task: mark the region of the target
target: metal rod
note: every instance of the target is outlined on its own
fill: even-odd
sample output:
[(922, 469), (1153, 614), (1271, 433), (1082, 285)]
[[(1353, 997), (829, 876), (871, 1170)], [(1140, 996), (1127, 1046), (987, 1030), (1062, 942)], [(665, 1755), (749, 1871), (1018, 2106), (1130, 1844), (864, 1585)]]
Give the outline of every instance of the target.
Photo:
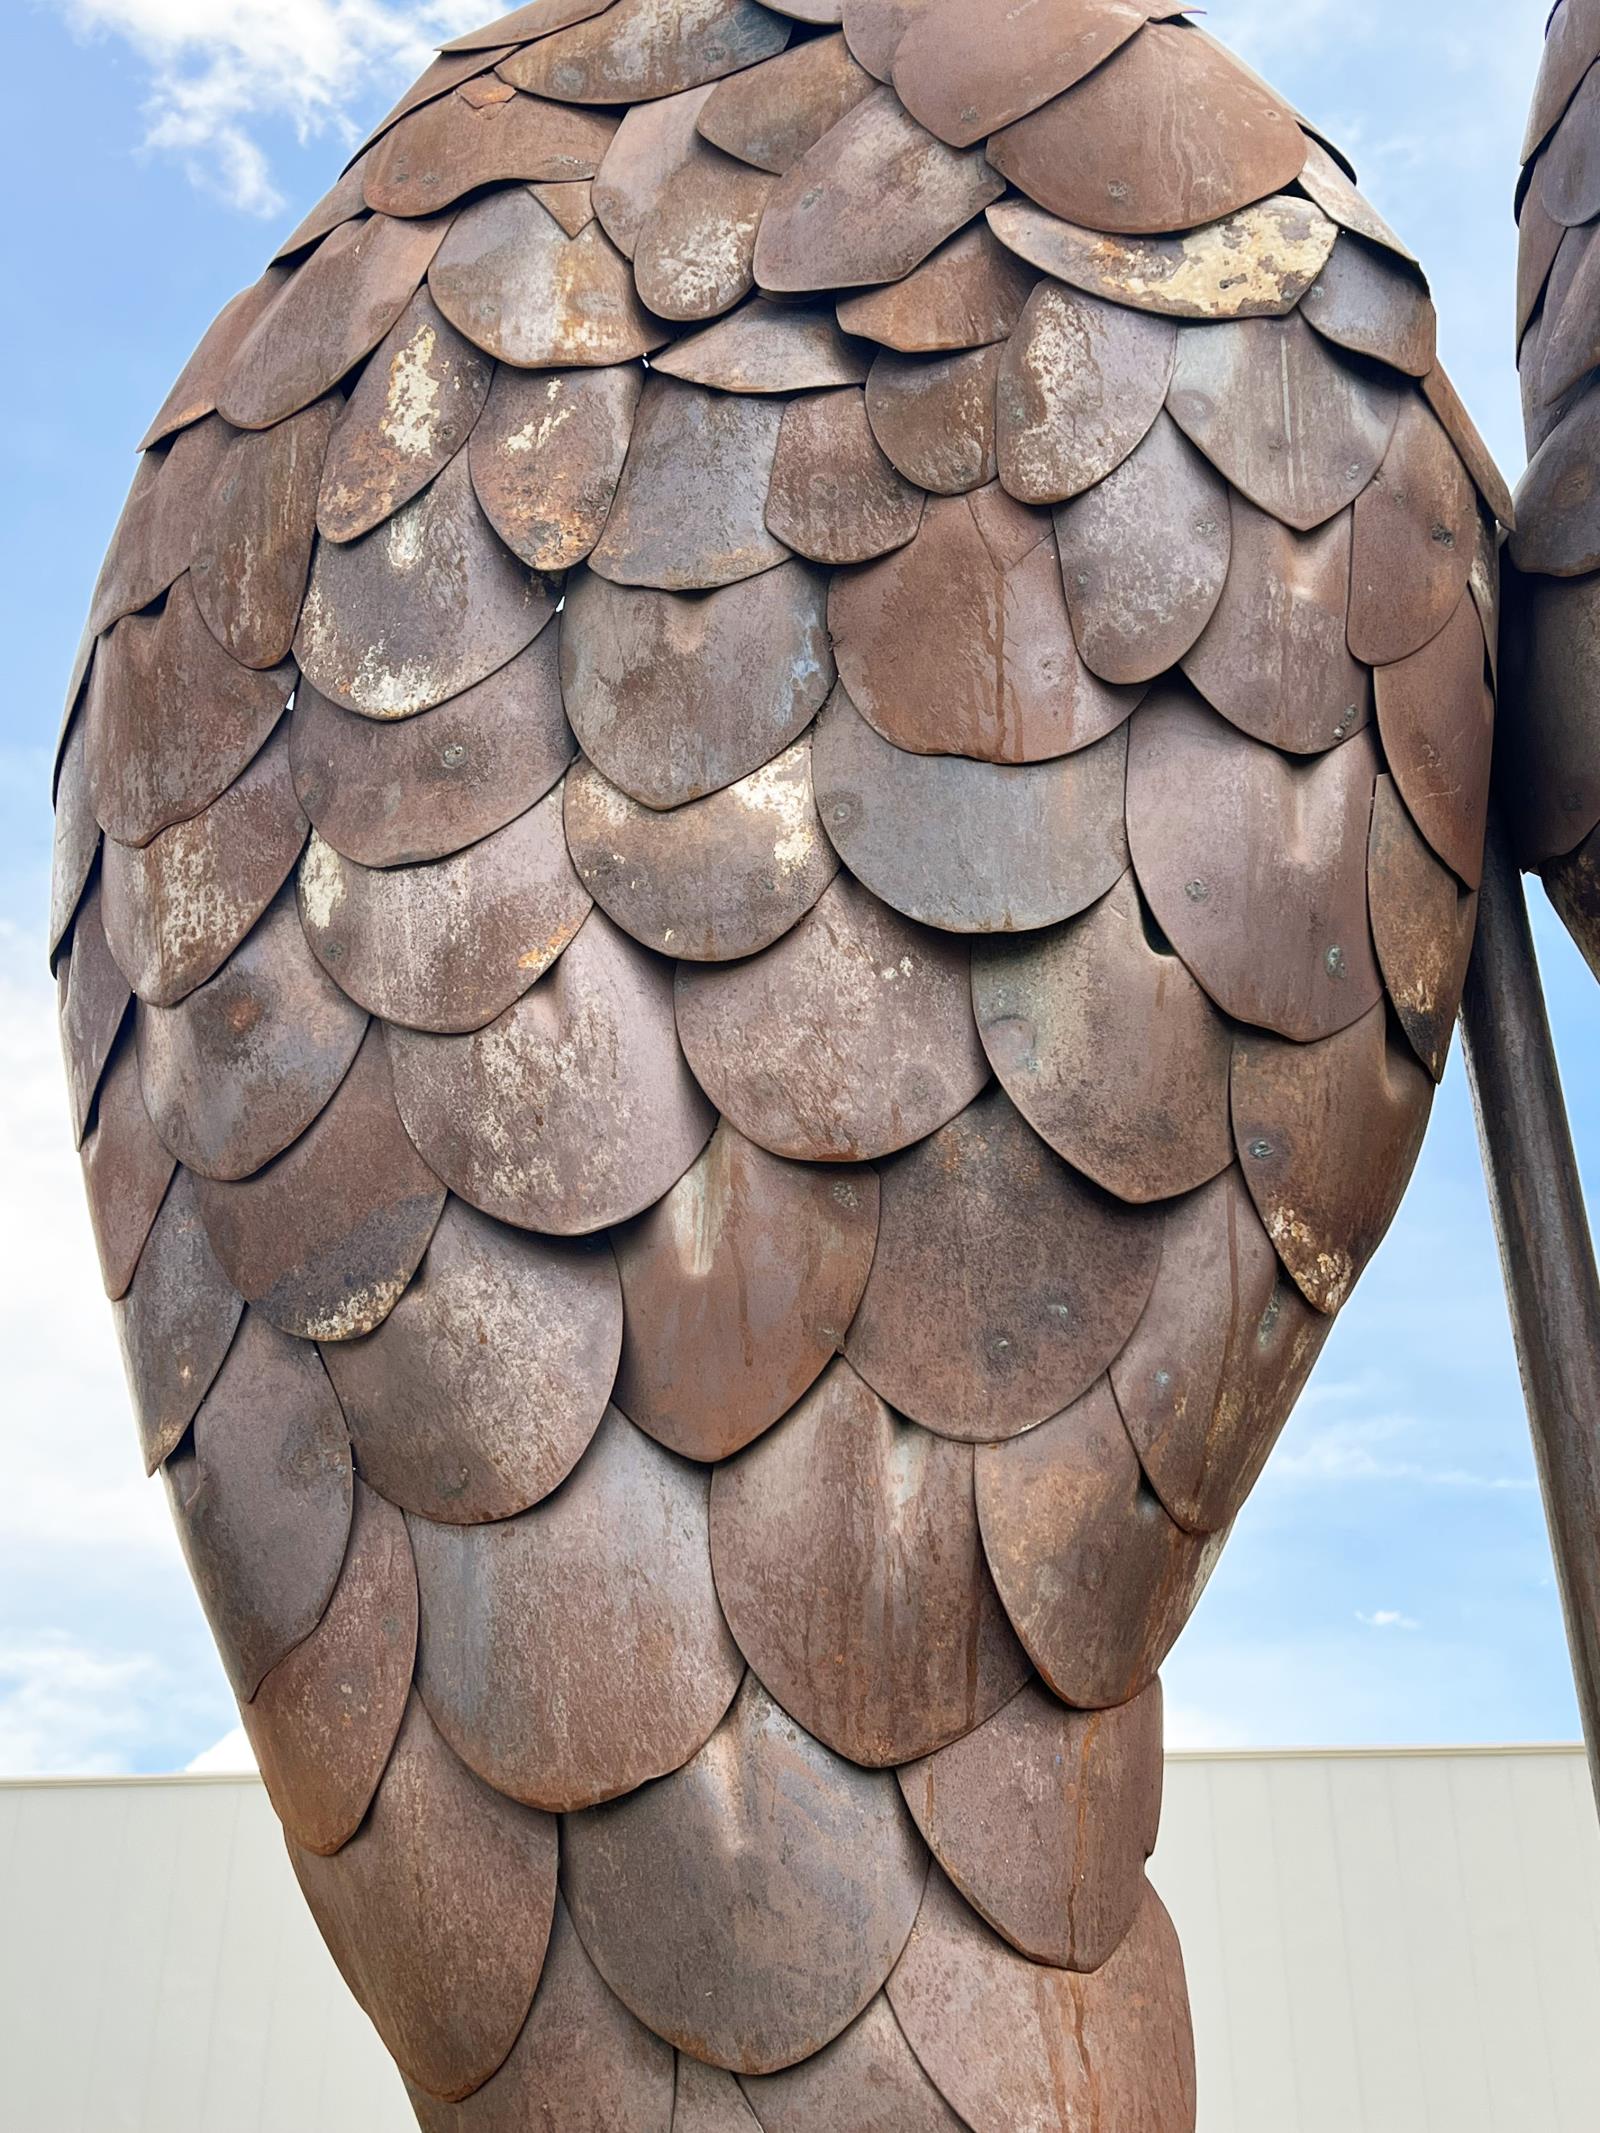
[(1520, 876), (1497, 812), (1491, 815), (1474, 953), (1462, 1006), (1465, 1055), (1567, 1632), (1592, 1778), (1600, 1804), (1600, 1284)]

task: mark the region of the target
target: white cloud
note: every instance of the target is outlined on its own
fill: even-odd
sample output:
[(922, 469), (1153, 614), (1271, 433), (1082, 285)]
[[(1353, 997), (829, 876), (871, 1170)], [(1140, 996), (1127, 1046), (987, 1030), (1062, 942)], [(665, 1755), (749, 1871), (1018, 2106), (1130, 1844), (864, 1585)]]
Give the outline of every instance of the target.
[(1405, 1631), (1418, 1631), (1421, 1626), (1419, 1621), (1397, 1610), (1389, 1609), (1381, 1609), (1371, 1612), (1356, 1610), (1355, 1619), (1366, 1627), (1375, 1630), (1399, 1629)]
[(128, 1750), (142, 1729), (161, 1674), (157, 1662), (147, 1655), (100, 1654), (60, 1632), (0, 1642), (0, 1771), (26, 1775), (105, 1775), (128, 1768)]
[[(1391, 1483), (1429, 1489), (1524, 1494), (1537, 1488), (1534, 1479), (1525, 1473), (1492, 1474), (1454, 1463), (1425, 1459), (1410, 1448), (1418, 1437), (1427, 1434), (1421, 1421), (1408, 1415), (1382, 1411), (1343, 1417), (1321, 1424), (1303, 1422), (1296, 1434), (1277, 1449), (1265, 1473), (1269, 1484)], [(1307, 1420), (1320, 1409), (1369, 1402), (1371, 1389), (1366, 1384), (1313, 1383), (1301, 1401)]]
[(1169, 1698), (1164, 1705), (1164, 1745), (1168, 1751), (1212, 1752), (1249, 1746), (1248, 1736), (1239, 1726), (1216, 1713), (1190, 1703), (1175, 1702)]
[(149, 68), (146, 146), (181, 156), (192, 178), (251, 215), (275, 215), (284, 205), (257, 133), (264, 122), (288, 123), (301, 138), (330, 131), (348, 143), (355, 135), (352, 106), (371, 114), (376, 85), (399, 85), (422, 70), (439, 40), (493, 16), (488, 0), (62, 0), (67, 22), (78, 35), (110, 34), (127, 42)]
[(186, 1774), (219, 1774), (226, 1775), (255, 1772), (257, 1764), (244, 1728), (240, 1725), (234, 1728), (186, 1764)]

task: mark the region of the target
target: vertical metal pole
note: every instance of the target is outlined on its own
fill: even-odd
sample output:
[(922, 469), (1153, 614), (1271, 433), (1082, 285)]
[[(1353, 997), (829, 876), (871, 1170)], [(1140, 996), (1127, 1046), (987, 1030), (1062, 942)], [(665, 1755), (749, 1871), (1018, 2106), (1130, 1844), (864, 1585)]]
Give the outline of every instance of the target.
[(1520, 876), (1497, 812), (1491, 816), (1475, 948), (1462, 1006), (1465, 1054), (1563, 1609), (1592, 1777), (1600, 1803), (1600, 1286)]

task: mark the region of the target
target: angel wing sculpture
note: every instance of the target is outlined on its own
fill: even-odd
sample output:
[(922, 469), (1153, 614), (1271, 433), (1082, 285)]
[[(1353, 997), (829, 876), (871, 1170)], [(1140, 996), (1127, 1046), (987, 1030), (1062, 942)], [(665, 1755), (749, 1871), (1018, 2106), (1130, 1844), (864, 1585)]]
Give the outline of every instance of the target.
[(1197, 26), (1147, 1), (541, 0), (442, 54), (254, 286), (223, 311), (155, 420), (95, 597), (60, 760), (55, 938), (74, 1117), (149, 1468), (159, 1470), (309, 1905), (432, 2132), (1182, 2133), (1195, 2119), (1192, 2049), (1178, 1941), (1145, 1876), (1162, 1790), (1159, 1668), (1414, 1165), (1463, 981), (1485, 828), (1501, 484), (1437, 362), (1427, 284), (1332, 148)]

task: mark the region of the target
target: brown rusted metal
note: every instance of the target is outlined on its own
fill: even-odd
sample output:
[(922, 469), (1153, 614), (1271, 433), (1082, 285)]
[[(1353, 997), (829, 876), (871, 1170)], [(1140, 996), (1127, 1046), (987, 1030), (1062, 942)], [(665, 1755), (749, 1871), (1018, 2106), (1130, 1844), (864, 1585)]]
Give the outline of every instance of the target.
[(1127, 742), (1125, 726), (1075, 752), (1036, 764), (995, 764), (954, 756), (918, 754), (896, 747), (865, 722), (840, 687), (817, 723), (811, 759), (816, 805), (828, 837), (855, 877), (890, 907), (924, 923), (959, 933), (1003, 933), (1049, 926), (1089, 906), (1123, 873), (1128, 859), (1124, 814)]
[(771, 569), (788, 553), (764, 526), (764, 508), (782, 415), (781, 406), (760, 398), (711, 392), (667, 377), (650, 378), (640, 402), (627, 462), (605, 532), (590, 558), (590, 569), (617, 584), (686, 591), (718, 588)]
[(543, 36), (501, 64), (498, 72), (521, 88), (570, 103), (609, 105), (655, 99), (710, 82), (771, 56), (785, 47), (790, 34), (789, 22), (750, 0), (618, 0), (598, 14)]
[(1519, 571), (1527, 575), (1560, 578), (1586, 577), (1600, 570), (1600, 496), (1596, 489), (1595, 466), (1600, 450), (1600, 400), (1587, 395), (1535, 453), (1519, 486), (1520, 525), (1508, 542), (1508, 552)]
[(716, 1474), (711, 1500), (711, 1543), (718, 1589), (732, 1629), (762, 1684), (817, 1738), (860, 1765), (890, 1767), (933, 1752), (982, 1724), (1019, 1689), (1029, 1669), (989, 1577), (978, 1532), (971, 1451), (895, 1415), (840, 1358), (784, 1422)]
[(767, 948), (811, 909), (838, 870), (838, 858), (824, 833), (812, 792), (812, 746), (805, 737), (749, 775), (681, 808), (663, 812), (639, 804), (583, 762), (565, 780), (565, 838), (582, 883), (613, 919), (648, 948), (689, 961), (725, 961)]
[(1190, 2128), (1195, 2116), (1194, 2055), (1178, 1940), (1160, 1900), (1148, 1888), (1133, 1928), (1113, 1958), (1090, 1976), (1033, 1964), (1009, 1948), (979, 1920), (936, 1869), (905, 1956), (890, 1982), (889, 2000), (920, 2062), (973, 2133), (1009, 2133), (1016, 2125), (1063, 2123), (1100, 2112), (1103, 2123)]
[(105, 932), (112, 954), (139, 998), (159, 1006), (173, 1006), (218, 970), (274, 898), (300, 855), (308, 826), (293, 793), (285, 725), (280, 723), (272, 739), (226, 790), (201, 813), (162, 832), (140, 850), (107, 839), (102, 856)]
[(1493, 694), (1486, 678), (1482, 633), (1470, 592), (1465, 592), (1440, 633), (1408, 658), (1377, 670), (1374, 677), (1379, 729), (1389, 767), (1412, 816), (1431, 846), (1470, 888), (1478, 886), (1490, 776), (1494, 713)]
[(1589, 223), (1600, 213), (1600, 79), (1600, 68), (1590, 65), (1535, 168), (1533, 182), (1545, 211), (1564, 226), (1573, 227)]
[(477, 2089), (503, 2064), (522, 2028), (544, 1961), (556, 1898), (557, 1828), (554, 1820), (494, 1793), (451, 1753), (413, 1692), (369, 1817), (346, 1846), (326, 1860), (290, 1841), (291, 1864), (335, 1961), (407, 2078), (436, 2098), (454, 2099)]
[(925, 500), (923, 492), (904, 480), (876, 442), (863, 392), (849, 388), (800, 395), (785, 406), (766, 504), (767, 528), (796, 552), (818, 562), (839, 565), (869, 561), (907, 543), (920, 528)]
[(336, 227), (277, 291), (237, 345), (215, 391), (217, 408), (235, 428), (267, 429), (323, 396), (386, 336), (422, 282), (450, 224), (447, 216), (405, 222), (382, 215)]
[(1040, 205), (1073, 222), (1118, 233), (1171, 232), (1210, 223), (1282, 189), (1298, 177), (1306, 157), (1306, 141), (1289, 110), (1232, 58), (1182, 24), (1148, 23), (1090, 76), (1040, 110), (997, 133), (987, 145), (995, 167)]
[(331, 1101), (301, 1139), (267, 1168), (237, 1183), (198, 1179), (197, 1195), (211, 1244), (238, 1292), (275, 1326), (304, 1340), (341, 1340), (369, 1332), (390, 1312), (416, 1270), (439, 1219), (446, 1193), (407, 1138), (395, 1106), (383, 1027), (373, 1026)]
[(245, 1305), (221, 1269), (205, 1233), (190, 1174), (179, 1169), (153, 1224), (126, 1296), (115, 1306), (115, 1322), (147, 1472), (154, 1473), (179, 1444), (224, 1360)]
[[(1191, 2061), (1175, 1945), (1140, 1876), (1157, 1809), (1159, 1694), (1150, 1684), (1411, 1167), (1470, 930), (1489, 752), (1504, 485), (1435, 357), (1422, 277), (1326, 142), (1176, 9), (1137, 0), (535, 0), (437, 59), (207, 337), (156, 418), (92, 601), (61, 729), (50, 923), (77, 1131), (147, 1460), (171, 1474), (311, 1905), (434, 2133), (1052, 2133), (1193, 2133)], [(1522, 556), (1583, 573), (1520, 596), (1519, 836), (1600, 967), (1600, 803), (1584, 457), (1600, 252), (1530, 172), (1521, 292), (1536, 518)], [(1569, 31), (1555, 27), (1545, 132), (1585, 118)], [(1593, 159), (1563, 138), (1550, 183), (1570, 213)], [(319, 1428), (339, 1475), (318, 1495)]]
[(1324, 523), (1363, 493), (1385, 459), (1397, 422), (1401, 396), (1394, 386), (1347, 363), (1296, 314), (1284, 319), (1257, 319), (1185, 327), (1180, 334), (1168, 405), (1180, 426), (1240, 492), (1287, 525), (1304, 532)]
[[(623, 1322), (615, 1263), (605, 1246), (520, 1235), (452, 1198), (415, 1278), (384, 1323), (362, 1339), (326, 1344), (323, 1357), (342, 1404), (362, 1471), (392, 1502), (433, 1521), (466, 1523), (513, 1517), (550, 1493), (570, 1473), (600, 1423), (615, 1374)], [(463, 1323), (476, 1329), (465, 1346), (457, 1335)]]
[(849, 111), (779, 179), (769, 199), (755, 248), (755, 279), (764, 290), (783, 293), (855, 287), (899, 280), (1003, 193), (1004, 182), (977, 151), (957, 153), (917, 124), (890, 90), (879, 88)]
[(1356, 1022), (1381, 996), (1367, 917), (1366, 852), (1378, 755), (1365, 731), (1324, 755), (1296, 761), (1245, 737), (1183, 689), (1167, 686), (1147, 700), (1133, 722), (1129, 746), (1128, 829), (1138, 883), (1164, 933), (1214, 1001), (1233, 1017), (1305, 1043)]
[(1056, 533), (1067, 602), (1076, 641), (1087, 665), (1105, 681), (1146, 684), (1186, 655), (1212, 617), (1230, 571), (1231, 533), (1228, 487), (1162, 411), (1144, 439), (1112, 474), (1056, 513)]
[[(402, 1514), (356, 1478), (348, 1544), (338, 1579), (316, 1628), (266, 1673), (252, 1698), (241, 1705), (243, 1723), (271, 1799), (291, 1841), (318, 1855), (332, 1856), (356, 1833), (372, 1801), (404, 1716), (415, 1656), (418, 1618), (416, 1578)], [(198, 1457), (214, 1432), (209, 1401), (195, 1432)]]
[[(370, 534), (344, 545), (318, 541), (296, 641), (296, 656), (307, 679), (325, 696), (347, 708), (380, 719), (403, 718), (432, 707), (483, 680), (522, 650), (549, 620), (555, 604), (545, 586), (501, 546), (475, 498), (467, 455), (463, 450), (423, 492)], [(452, 558), (448, 572), (433, 567), (441, 551)]]
[(486, 680), (424, 713), (399, 721), (379, 722), (333, 705), (303, 679), (298, 686), (290, 732), (290, 757), (297, 798), (323, 839), (348, 858), (375, 868), (443, 858), (500, 828), (540, 800), (567, 768), (577, 748), (565, 718), (558, 671), (558, 631), (550, 629)]
[(1008, 1613), (1038, 1670), (1057, 1697), (1080, 1707), (1105, 1709), (1124, 1704), (1151, 1682), (1204, 1588), (1226, 1537), (1189, 1534), (1172, 1520), (1145, 1480), (1107, 1380), (1103, 1379), (1043, 1426), (1004, 1442), (980, 1445), (975, 1464), (977, 1500), (985, 1550)]
[(1308, 201), (1286, 195), (1269, 198), (1201, 228), (1174, 236), (1119, 236), (1077, 226), (1025, 200), (1008, 199), (987, 210), (989, 226), (1012, 252), (1055, 278), (1108, 301), (1181, 318), (1212, 320), (1289, 314), (1309, 292), (1326, 265), (1338, 233), (1331, 220)]
[(906, 481), (938, 495), (960, 495), (994, 481), (998, 468), (996, 437), (996, 386), (1003, 350), (998, 345), (926, 361), (884, 353), (874, 361), (867, 383), (866, 404), (874, 435), (886, 455)]
[(438, 213), (480, 187), (509, 180), (560, 182), (593, 178), (615, 131), (614, 122), (595, 114), (521, 94), (502, 81), (490, 97), (477, 94), (486, 84), (471, 83), (410, 113), (389, 131), (367, 159), (364, 190), (367, 207), (400, 218)]
[(1369, 907), (1377, 956), (1396, 1013), (1418, 1056), (1437, 1082), (1442, 1079), (1475, 932), (1477, 901), (1430, 851), (1410, 816), (1391, 777), (1377, 780), (1368, 862)]
[(701, 108), (696, 125), (703, 138), (760, 170), (782, 176), (843, 117), (874, 90), (872, 79), (850, 54), (842, 34), (810, 40), (717, 83)]
[(140, 1087), (138, 1062), (133, 1044), (125, 1040), (115, 1050), (96, 1096), (95, 1119), (80, 1148), (86, 1193), (106, 1294), (114, 1300), (123, 1297), (133, 1281), (143, 1249), (172, 1178), (175, 1160), (151, 1124)]
[(1018, 504), (995, 484), (971, 497), (931, 500), (916, 538), (903, 549), (857, 572), (834, 578), (829, 601), (829, 622), (842, 681), (860, 714), (897, 748), (1013, 764), (1043, 761), (1082, 748), (1114, 731), (1128, 719), (1140, 692), (1105, 685), (1085, 667), (1072, 636), (1053, 528), (1048, 517)]
[(1150, 1484), (1176, 1522), (1196, 1534), (1219, 1533), (1229, 1526), (1253, 1487), (1330, 1330), (1331, 1320), (1309, 1307), (1286, 1275), (1259, 1220), (1237, 1169), (1231, 1169), (1172, 1206), (1166, 1215), (1162, 1260), (1149, 1304), (1110, 1373), (1115, 1399)]
[[(881, 1993), (838, 2039), (797, 2066), (773, 2075), (746, 2078), (740, 2087), (759, 2117), (760, 2133), (876, 2133), (962, 2133), (962, 2126), (919, 2065), (886, 1999)], [(749, 2133), (749, 2128), (730, 2127), (714, 2133)]]
[(584, 559), (603, 531), (622, 469), (644, 379), (635, 366), (606, 367), (577, 373), (523, 372), (503, 366), (497, 369), (487, 403), (472, 435), (468, 456), (476, 497), (499, 537), (530, 567), (541, 572), (564, 571)]
[(388, 519), (446, 467), (466, 441), (482, 413), (495, 366), (442, 318), (426, 289), (420, 289), (363, 371), (331, 437), (316, 508), (316, 526), (325, 539), (340, 542), (357, 539)]
[(710, 83), (655, 100), (634, 104), (624, 115), (593, 183), (592, 204), (601, 226), (618, 250), (631, 260), (640, 227), (655, 204), (696, 151), (698, 144), (697, 119), (714, 89)]
[[(883, 1173), (878, 1244), (871, 1276), (844, 1350), (855, 1368), (892, 1406), (942, 1434), (977, 1443), (1013, 1438), (1069, 1407), (1091, 1385), (1126, 1342), (1151, 1292), (1161, 1251), (1160, 1220), (1110, 1201), (1061, 1162), (998, 1089), (990, 1091)], [(962, 1238), (960, 1258), (950, 1256), (950, 1238)]]
[(1045, 0), (1045, 4), (984, 17), (945, 1), (917, 12), (894, 54), (894, 88), (915, 117), (943, 140), (965, 147), (1044, 105), (1099, 67), (1161, 8), (1151, 0)]
[(654, 314), (673, 321), (703, 321), (728, 311), (753, 288), (754, 242), (774, 179), (702, 142), (643, 220), (636, 239), (632, 265), (640, 297)]
[(505, 1010), (545, 973), (576, 933), (593, 906), (567, 851), (559, 787), (505, 827), (448, 858), (413, 867), (372, 870), (343, 857), (314, 831), (298, 874), (299, 912), (306, 939), (323, 968), (352, 999), (395, 1024), (450, 1033), (476, 1031)]
[(590, 1807), (677, 1769), (699, 1750), (723, 1717), (743, 1677), (744, 1661), (719, 1608), (708, 1528), (710, 1477), (664, 1450), (613, 1408), (607, 1413), (573, 1473), (552, 1497), (514, 1519), (468, 1525), (410, 1520), (422, 1609), (418, 1688), (437, 1726), (462, 1759), (501, 1793), (556, 1813)]
[(659, 1202), (615, 1240), (625, 1306), (624, 1340), (615, 1398), (628, 1416), (673, 1451), (707, 1463), (729, 1457), (772, 1426), (812, 1385), (841, 1345), (865, 1287), (877, 1238), (880, 1187), (874, 1171), (786, 1163), (755, 1146), (724, 1119), (698, 1161)]
[(968, 947), (890, 913), (843, 872), (805, 918), (764, 954), (736, 964), (682, 967), (677, 978), (677, 1032), (697, 1079), (722, 1115), (770, 1152), (806, 1161), (856, 1161), (881, 1156), (920, 1140), (976, 1097), (987, 1073), (972, 1016)]
[(338, 1579), (350, 1530), (353, 1482), (350, 1446), (338, 1404), (316, 1352), (247, 1310), (230, 1352), (196, 1415), (191, 1438), (164, 1465), (177, 1532), (231, 1683), (242, 1702), (253, 1696), (267, 1673), (318, 1625)]
[(1092, 487), (1122, 463), (1150, 430), (1167, 394), (1178, 336), (1169, 322), (1052, 282), (1042, 282), (1030, 298), (1001, 361), (997, 384), (997, 449), (1001, 481), (1012, 496), (1032, 504), (1057, 504)]
[[(1245, 1180), (1278, 1253), (1310, 1302), (1327, 1314), (1339, 1310), (1390, 1225), (1420, 1147), (1433, 1097), (1432, 1083), (1390, 1024), (1382, 1001), (1358, 1021), (1317, 1043), (1296, 1045), (1276, 1037), (1248, 1033), (1237, 1040), (1232, 1078), (1233, 1125)], [(1327, 1142), (1323, 1122), (1331, 1116), (1350, 1121), (1337, 1149)]]
[(1441, 426), (1421, 402), (1413, 399), (1403, 406), (1385, 462), (1354, 506), (1348, 638), (1354, 656), (1376, 666), (1403, 660), (1438, 636), (1459, 604), (1472, 568), (1477, 503), (1469, 476)]
[(1030, 1125), (1068, 1162), (1122, 1200), (1141, 1203), (1169, 1197), (1202, 1184), (1232, 1160), (1227, 1098), (1232, 1039), (1227, 1025), (1169, 947), (1156, 945), (1131, 870), (1076, 922), (1030, 939), (981, 945), (973, 954), (973, 993), (980, 1034), (997, 1077)]
[(1383, 249), (1348, 233), (1342, 236), (1312, 287), (1304, 295), (1304, 312), (1314, 327), (1335, 343), (1422, 379), (1433, 369), (1436, 359), (1436, 319), (1424, 279)]
[(650, 2033), (609, 1990), (585, 1952), (564, 1901), (558, 1893), (537, 1994), (512, 2052), (490, 2080), (458, 2104), (442, 2103), (411, 2083), (407, 2089), (423, 2133), (520, 2133), (545, 2121), (557, 2124), (576, 2107), (589, 2113), (597, 2133), (669, 2133), (674, 2121), (674, 2057), (671, 2048)]
[(528, 367), (610, 365), (630, 361), (660, 344), (666, 332), (645, 313), (626, 263), (597, 223), (589, 223), (573, 238), (525, 186), (486, 194), (465, 207), (438, 248), (429, 271), (429, 288), (440, 310), (463, 335), (501, 361)]
[(173, 1008), (140, 1001), (137, 1016), (138, 1069), (152, 1125), (166, 1147), (197, 1175), (226, 1179), (246, 1178), (288, 1147), (316, 1118), (346, 1075), (366, 1031), (368, 1016), (319, 969), (302, 931), (292, 891), (286, 887), (223, 968)]
[(112, 838), (126, 845), (146, 846), (158, 833), (202, 814), (256, 757), (281, 716), (296, 681), (292, 664), (257, 673), (231, 656), (213, 637), (200, 610), (191, 574), (178, 579), (157, 614), (128, 615), (103, 640), (91, 673), (84, 715), (86, 765), (95, 816)]
[(1005, 340), (1015, 327), (1035, 278), (995, 237), (986, 223), (975, 223), (955, 236), (899, 283), (847, 298), (838, 305), (839, 322), (846, 329), (904, 354), (937, 353), (987, 346)]
[(794, 562), (696, 598), (666, 590), (623, 588), (590, 571), (569, 579), (560, 627), (562, 679), (567, 711), (589, 758), (609, 780), (646, 807), (674, 808), (730, 785), (773, 759), (798, 737), (827, 696), (835, 676), (825, 620), (826, 580), (809, 566)]
[(520, 1226), (566, 1235), (588, 1234), (636, 1214), (659, 1198), (685, 1171), (711, 1134), (715, 1118), (676, 1047), (670, 968), (632, 942), (595, 909), (544, 979), (484, 1030), (461, 1037), (395, 1030), (392, 1037), (396, 1095), (408, 1133), (436, 1174), (475, 1206)]
[[(832, 1754), (784, 1713), (750, 1674), (721, 1728), (683, 1770), (616, 1803), (567, 1819), (563, 1826), (564, 1889), (585, 1946), (613, 1991), (657, 2033), (700, 2059), (747, 2074), (775, 2071), (831, 2043), (877, 1993), (905, 1947), (923, 1890), (927, 1858), (889, 1772), (864, 1770)], [(767, 1922), (759, 1938), (741, 1929), (752, 1916)], [(793, 1964), (791, 1949), (809, 1950), (804, 1970)]]
[(722, 320), (676, 342), (654, 359), (653, 371), (725, 392), (766, 393), (805, 391), (861, 383), (868, 373), (868, 353), (845, 339), (828, 309), (757, 298)]
[(1231, 555), (1228, 575), (1212, 620), (1182, 661), (1184, 673), (1215, 710), (1251, 737), (1293, 754), (1321, 754), (1370, 723), (1373, 706), (1372, 675), (1349, 650), (1348, 625), (1351, 580), (1352, 514), (1346, 510), (1310, 532), (1298, 533), (1236, 492), (1231, 495)]
[(1156, 1682), (1125, 1706), (1104, 1713), (1071, 1711), (1032, 1681), (981, 1727), (934, 1755), (900, 1769), (901, 1790), (939, 1865), (979, 1915), (1032, 1961), (1080, 1972), (1099, 1970), (1127, 1936), (1144, 1897), (1144, 1864), (1155, 1847), (1162, 1794), (1162, 1691)]

